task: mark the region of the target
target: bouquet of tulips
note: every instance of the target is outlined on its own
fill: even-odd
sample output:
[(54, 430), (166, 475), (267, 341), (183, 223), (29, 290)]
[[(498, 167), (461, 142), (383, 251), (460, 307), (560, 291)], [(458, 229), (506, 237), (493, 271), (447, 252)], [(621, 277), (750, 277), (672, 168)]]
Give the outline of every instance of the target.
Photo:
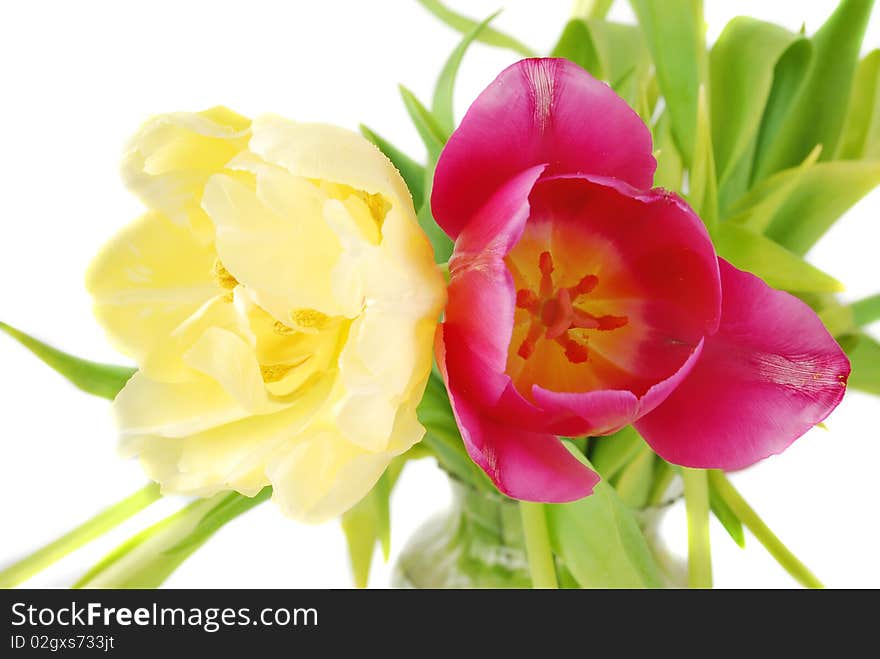
[[(159, 115), (142, 126), (124, 149), (123, 180), (147, 209), (100, 250), (86, 276), (96, 316), (114, 345), (137, 365), (133, 368), (89, 362), (62, 352), (4, 323), (0, 327), (81, 389), (112, 400), (122, 456), (138, 458), (151, 484), (0, 573), (0, 586), (13, 586), (167, 494), (192, 497), (178, 512), (139, 533), (81, 576), (78, 587), (156, 587), (223, 525), (270, 498), (286, 518), (315, 523), (341, 517), (357, 585), (365, 585), (376, 546), (388, 553), (391, 491), (407, 462), (432, 456), (451, 478), (464, 504), (453, 523), (406, 550), (398, 584), (426, 586), (711, 587), (710, 514), (741, 544), (745, 525), (804, 586), (822, 585), (772, 533), (724, 475), (781, 452), (834, 411), (849, 385), (880, 395), (880, 345), (861, 328), (880, 317), (880, 297), (844, 304), (837, 279), (806, 262), (803, 256), (845, 211), (880, 182), (880, 59), (876, 50), (860, 60), (861, 41), (873, 7), (869, 0), (844, 0), (812, 36), (746, 17), (732, 20), (709, 48), (700, 0), (631, 0), (637, 25), (607, 21), (608, 1), (580, 2), (549, 57), (537, 56), (518, 40), (431, 0), (420, 3), (463, 36), (440, 73), (430, 108), (403, 87), (402, 98), (427, 151), (421, 163), (377, 134), (265, 115), (250, 119), (224, 107)], [(456, 123), (452, 93), (463, 55), (475, 40), (524, 56), (497, 76)], [(649, 533), (649, 515), (683, 496), (689, 524), (686, 578), (678, 579)], [(485, 560), (490, 546), (505, 548), (506, 560)]]

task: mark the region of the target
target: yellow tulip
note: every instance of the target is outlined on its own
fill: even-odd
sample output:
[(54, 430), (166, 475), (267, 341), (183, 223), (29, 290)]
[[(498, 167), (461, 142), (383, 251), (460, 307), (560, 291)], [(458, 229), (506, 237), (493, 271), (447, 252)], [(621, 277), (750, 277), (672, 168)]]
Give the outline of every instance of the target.
[(204, 112), (169, 114), (151, 119), (130, 143), (123, 164), (124, 179), (150, 210), (113, 239), (96, 258), (86, 278), (98, 319), (114, 343), (141, 367), (114, 401), (123, 454), (136, 456), (164, 492), (207, 496), (230, 489), (251, 497), (271, 483), (275, 500), (287, 515), (314, 523), (342, 513), (366, 494), (391, 460), (420, 440), (424, 432), (415, 414), (429, 374), (435, 326), (445, 301), (445, 286), (426, 237), (419, 229), (408, 190), (394, 166), (370, 143), (346, 129), (263, 116), (250, 121), (221, 107)]

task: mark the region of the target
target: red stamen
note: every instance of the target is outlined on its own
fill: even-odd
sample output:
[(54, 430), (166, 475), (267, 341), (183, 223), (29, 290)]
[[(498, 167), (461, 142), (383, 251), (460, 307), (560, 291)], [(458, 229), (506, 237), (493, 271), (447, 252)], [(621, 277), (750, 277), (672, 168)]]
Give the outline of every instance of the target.
[(528, 360), (535, 351), (537, 340), (541, 337), (542, 329), (540, 323), (533, 320), (526, 337), (522, 342), (517, 352), (518, 356), (524, 359)]
[[(573, 310), (567, 289), (561, 289), (558, 293), (556, 298), (546, 302), (542, 311), (542, 321), (547, 328), (546, 335), (547, 339), (553, 339), (561, 335), (567, 331), (571, 325), (572, 321)], [(552, 309), (552, 313), (547, 313), (548, 309)]]
[(589, 351), (587, 345), (572, 339), (570, 335), (566, 334), (555, 339), (564, 349), (566, 358), (572, 363), (583, 363), (589, 360)]
[(586, 275), (581, 279), (577, 285), (568, 289), (568, 291), (572, 299), (577, 299), (580, 295), (585, 295), (593, 291), (598, 284), (598, 277), (594, 275)]
[(539, 306), (539, 300), (535, 293), (528, 289), (519, 289), (516, 294), (516, 308), (525, 309), (534, 314), (537, 313)]
[(600, 326), (599, 320), (594, 316), (580, 309), (573, 309), (572, 327), (587, 329), (598, 329)]
[(553, 285), (552, 274), (554, 270), (554, 265), (552, 257), (549, 251), (543, 251), (539, 257), (539, 266), (541, 274), (540, 292), (540, 296), (545, 299), (551, 297), (553, 293)]
[(599, 325), (598, 330), (615, 330), (628, 324), (628, 316), (623, 316), (605, 315), (598, 318)]

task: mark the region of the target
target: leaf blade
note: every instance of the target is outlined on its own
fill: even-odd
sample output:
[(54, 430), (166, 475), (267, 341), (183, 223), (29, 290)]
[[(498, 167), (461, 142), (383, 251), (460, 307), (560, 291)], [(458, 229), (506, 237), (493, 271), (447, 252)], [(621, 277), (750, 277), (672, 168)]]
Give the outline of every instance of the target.
[(765, 236), (752, 232), (746, 228), (727, 221), (720, 226), (714, 241), (718, 254), (740, 269), (749, 271), (760, 277), (771, 287), (788, 291), (807, 292), (840, 292), (845, 288), (839, 281), (804, 260)]
[(745, 151), (750, 141), (756, 137), (773, 82), (773, 73), (777, 60), (799, 36), (776, 25), (748, 17), (736, 17), (727, 24), (709, 53), (709, 74), (711, 97), (711, 118), (714, 153), (719, 179), (723, 182), (729, 175), (730, 171)]
[(79, 358), (57, 349), (5, 323), (0, 322), (0, 329), (25, 347), (46, 364), (78, 388), (87, 393), (112, 400), (136, 371), (132, 368), (95, 362)]
[[(467, 34), (477, 25), (476, 21), (453, 11), (437, 0), (417, 0), (423, 7), (444, 23), (453, 29), (463, 34)], [(537, 57), (537, 53), (515, 38), (490, 27), (479, 36), (478, 41), (496, 47), (511, 50), (525, 57)]]
[(689, 166), (693, 161), (697, 124), (697, 111), (699, 88), (705, 76), (706, 62), (702, 0), (669, 0), (661, 4), (650, 0), (629, 0), (637, 17), (656, 68), (658, 82), (670, 113), (672, 133), (684, 161)]
[[(659, 569), (641, 530), (631, 510), (625, 505), (606, 481), (602, 481), (595, 487), (592, 495), (570, 504), (546, 504), (547, 521), (552, 546), (581, 587), (636, 588), (662, 586)], [(572, 451), (581, 461), (590, 466), (579, 452)]]
[(828, 161), (835, 155), (844, 120), (862, 41), (873, 6), (873, 0), (842, 0), (829, 18), (811, 39), (814, 52), (810, 65), (794, 99), (789, 105), (778, 128), (761, 147), (756, 165), (756, 180), (773, 173), (797, 165), (818, 143), (823, 145), (823, 160)]
[(455, 127), (453, 104), (455, 81), (464, 56), (470, 46), (488, 26), (491, 21), (499, 14), (500, 10), (494, 13), (478, 24), (462, 38), (445, 63), (436, 83), (432, 103), (432, 113), (447, 140)]

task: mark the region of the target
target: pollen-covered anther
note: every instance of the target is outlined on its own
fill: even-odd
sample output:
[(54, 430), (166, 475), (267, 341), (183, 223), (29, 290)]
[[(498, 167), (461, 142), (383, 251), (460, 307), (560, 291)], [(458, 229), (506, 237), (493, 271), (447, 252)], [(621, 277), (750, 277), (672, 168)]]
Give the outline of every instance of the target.
[(289, 335), (296, 333), (296, 330), (283, 323), (279, 321), (275, 321), (273, 325), (272, 329), (275, 334), (284, 336)]
[(534, 314), (537, 313), (539, 306), (539, 301), (535, 293), (528, 289), (521, 289), (517, 291), (516, 298), (516, 307), (527, 310)]
[(262, 379), (266, 383), (270, 383), (277, 382), (283, 379), (295, 366), (294, 364), (276, 364), (272, 365), (261, 365), (260, 367)]
[(308, 333), (315, 333), (325, 328), (329, 323), (330, 317), (318, 310), (305, 308), (291, 311), (289, 314), (292, 325), (295, 330), (302, 331)]
[(212, 269), (212, 275), (217, 285), (226, 290), (233, 290), (239, 283), (235, 277), (228, 272), (222, 263), (219, 258), (214, 261)]
[(576, 300), (579, 296), (588, 294), (593, 291), (598, 284), (599, 281), (597, 276), (593, 275), (585, 275), (575, 286), (568, 288), (568, 292), (572, 300)]
[(533, 319), (527, 335), (518, 348), (517, 354), (524, 359), (529, 359), (534, 352), (538, 340), (543, 332), (543, 329), (540, 323)]
[(563, 347), (566, 358), (572, 363), (583, 363), (589, 360), (589, 350), (584, 337), (583, 342), (577, 340), (572, 336), (573, 332), (568, 332), (556, 338), (557, 343)]

